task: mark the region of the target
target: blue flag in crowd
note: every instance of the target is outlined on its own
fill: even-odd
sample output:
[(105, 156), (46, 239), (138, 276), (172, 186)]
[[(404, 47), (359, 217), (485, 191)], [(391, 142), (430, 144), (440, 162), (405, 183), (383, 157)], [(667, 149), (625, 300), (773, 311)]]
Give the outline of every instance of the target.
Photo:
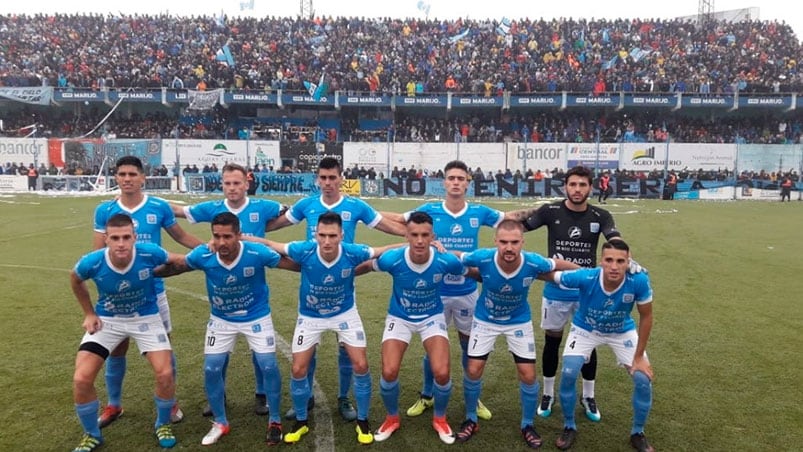
[(254, 0), (250, 0), (246, 1), (242, 1), (239, 3), (240, 9), (240, 11), (249, 10), (254, 10)]
[(503, 17), (500, 22), (496, 29), (497, 34), (504, 36), (505, 36), (510, 33), (511, 23), (509, 18)]
[(429, 16), (431, 4), (422, 0), (417, 1), (417, 9), (420, 11), (424, 12), (426, 16)]
[(325, 73), (321, 75), (318, 83), (316, 84), (312, 82), (306, 81), (303, 82), (304, 87), (306, 88), (309, 94), (315, 101), (319, 101), (321, 98), (327, 94), (328, 86), (325, 82)]
[(235, 61), (228, 44), (226, 44), (217, 51), (216, 56), (217, 61), (225, 64), (230, 67), (235, 67)]
[(470, 29), (467, 28), (461, 32), (449, 38), (449, 42), (453, 44), (469, 35)]

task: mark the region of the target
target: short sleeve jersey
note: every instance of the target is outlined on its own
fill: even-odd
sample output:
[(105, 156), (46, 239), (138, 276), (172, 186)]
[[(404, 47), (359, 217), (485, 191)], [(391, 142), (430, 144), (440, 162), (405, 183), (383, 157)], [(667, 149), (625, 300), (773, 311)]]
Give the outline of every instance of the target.
[[(175, 216), (168, 202), (160, 198), (145, 195), (142, 202), (132, 209), (125, 208), (119, 200), (111, 200), (103, 202), (95, 209), (93, 231), (100, 233), (106, 233), (106, 224), (109, 218), (116, 214), (125, 214), (131, 217), (133, 221), (138, 243), (151, 243), (161, 246), (161, 229), (168, 229), (177, 223)], [(154, 278), (153, 282), (156, 286), (157, 294), (165, 291), (163, 278)]]
[(523, 252), (520, 266), (511, 273), (507, 273), (500, 268), (497, 262), (497, 250), (493, 248), (487, 248), (464, 254), (461, 259), (464, 265), (468, 267), (477, 267), (482, 277), (483, 282), (480, 297), (475, 308), (474, 318), (487, 322), (505, 325), (522, 323), (532, 321), (528, 297), (530, 287), (540, 274), (554, 270), (555, 265), (553, 260), (545, 258), (536, 253), (528, 252)]
[(184, 212), (189, 223), (210, 222), (220, 213), (229, 212), (237, 216), (240, 222), (241, 234), (248, 236), (254, 236), (264, 238), (267, 223), (278, 217), (281, 209), (281, 204), (272, 200), (257, 198), (246, 198), (245, 204), (239, 208), (235, 209), (229, 206), (228, 200), (220, 200), (208, 201), (184, 208)]
[(112, 317), (116, 315), (149, 315), (158, 314), (157, 295), (153, 282), (153, 269), (158, 266), (167, 262), (168, 254), (165, 250), (155, 244), (143, 244), (137, 243), (134, 249), (132, 261), (126, 269), (115, 268), (111, 263), (108, 248), (96, 250), (82, 257), (74, 267), (74, 271), (81, 280), (87, 280), (91, 279), (95, 282), (98, 293), (98, 300), (95, 306), (95, 313), (100, 316)]
[(339, 254), (333, 262), (325, 262), (321, 256), (317, 242), (311, 241), (300, 241), (288, 243), (285, 249), (287, 255), (301, 266), (301, 282), (299, 288), (299, 314), (310, 317), (321, 318), (331, 317), (351, 309), (355, 304), (354, 268), (361, 263), (373, 257), (374, 253), (373, 249), (365, 245), (342, 243)]
[(307, 221), (306, 234), (307, 240), (314, 240), (319, 216), (328, 211), (340, 214), (342, 221), (343, 239), (344, 243), (354, 243), (357, 223), (361, 221), (367, 226), (373, 228), (382, 220), (382, 216), (368, 204), (360, 199), (343, 195), (339, 201), (331, 205), (324, 203), (321, 196), (308, 197), (299, 200), (284, 213), (286, 217), (292, 224), (299, 224), (303, 219)]
[[(531, 216), (525, 220), (525, 226), (529, 232), (546, 225), (548, 232), (548, 255), (553, 258), (567, 260), (583, 267), (592, 267), (596, 265), (597, 250), (600, 234), (608, 240), (621, 235), (615, 226), (613, 218), (609, 212), (595, 206), (589, 206), (584, 212), (575, 212), (568, 209), (563, 200), (543, 205)], [(565, 301), (578, 301), (578, 291), (562, 289), (551, 281), (545, 285), (543, 295), (546, 299)]]
[(212, 253), (206, 245), (201, 245), (192, 250), (186, 257), (187, 264), (190, 268), (204, 270), (206, 277), (206, 286), (212, 315), (234, 322), (246, 322), (261, 318), (270, 314), (269, 295), (269, 288), (266, 283), (265, 268), (276, 268), (282, 256), (263, 244), (251, 242), (240, 242), (240, 252), (230, 265), (221, 261), (217, 253)]
[(560, 282), (562, 286), (579, 289), (580, 295), (579, 307), (573, 318), (573, 324), (588, 331), (595, 331), (603, 333), (621, 333), (635, 329), (635, 323), (631, 316), (631, 312), (635, 304), (651, 303), (653, 294), (648, 274), (644, 272), (633, 274), (626, 273), (625, 277), (621, 285), (612, 292), (606, 292), (603, 286), (601, 266), (590, 269), (579, 269), (571, 271), (562, 272)]
[(374, 262), (374, 269), (387, 272), (393, 277), (392, 291), (390, 299), (388, 314), (415, 322), (443, 312), (443, 306), (440, 296), (440, 289), (444, 275), (463, 275), (464, 267), (456, 256), (450, 253), (441, 253), (432, 247), (429, 262), (422, 264), (417, 264), (412, 262), (409, 255), (409, 247), (403, 247), (387, 251)]
[[(433, 229), (435, 236), (448, 251), (472, 252), (479, 247), (479, 234), (481, 226), (496, 227), (504, 218), (504, 213), (481, 204), (473, 204), (467, 203), (463, 210), (454, 214), (447, 209), (444, 202), (422, 204), (417, 210), (429, 214), (433, 220)], [(477, 287), (477, 282), (462, 275), (447, 275), (444, 278), (441, 296), (458, 296), (473, 293)], [(412, 212), (407, 212), (404, 219), (407, 219)]]

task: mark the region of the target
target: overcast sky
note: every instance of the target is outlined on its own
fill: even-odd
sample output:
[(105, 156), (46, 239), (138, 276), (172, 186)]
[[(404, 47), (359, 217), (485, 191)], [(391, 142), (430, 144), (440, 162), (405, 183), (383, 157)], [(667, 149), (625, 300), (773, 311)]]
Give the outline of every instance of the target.
[[(445, 18), (468, 17), (474, 19), (498, 19), (505, 17), (513, 19), (523, 17), (551, 19), (556, 17), (595, 18), (667, 18), (697, 14), (698, 0), (646, 2), (583, 0), (574, 0), (570, 2), (506, 0), (403, 0), (399, 1), (355, 0), (313, 0), (313, 7), (317, 15), (383, 17), (425, 17), (417, 7), (418, 1), (430, 3), (430, 17)], [(0, 6), (0, 13), (85, 12), (159, 13), (166, 12), (175, 15), (219, 14), (222, 9), (227, 15), (284, 16), (296, 16), (299, 12), (299, 2), (294, 0), (222, 0), (215, 2), (180, 0), (138, 0), (123, 2), (111, 2), (107, 0), (81, 0), (55, 3), (51, 0), (4, 0)], [(760, 20), (785, 20), (792, 26), (799, 40), (803, 35), (803, 6), (793, 1), (766, 0), (761, 2), (745, 3), (741, 1), (713, 0), (716, 12), (758, 6)], [(241, 10), (240, 4), (253, 2), (253, 10)]]

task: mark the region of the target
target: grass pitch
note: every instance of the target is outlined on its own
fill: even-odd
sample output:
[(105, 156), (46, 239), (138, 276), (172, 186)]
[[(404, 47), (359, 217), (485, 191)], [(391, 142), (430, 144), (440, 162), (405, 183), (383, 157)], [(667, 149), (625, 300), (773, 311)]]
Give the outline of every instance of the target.
[[(653, 409), (646, 430), (650, 440), (659, 450), (795, 450), (803, 443), (803, 420), (800, 346), (803, 323), (801, 268), (803, 209), (800, 203), (652, 201), (613, 200), (607, 205), (638, 261), (649, 269), (655, 293), (655, 324), (648, 349), (656, 374)], [(74, 357), (82, 332), (80, 311), (69, 288), (68, 273), (79, 257), (90, 250), (93, 208), (101, 199), (9, 194), (0, 198), (0, 284), (5, 294), (0, 305), (0, 386), (4, 389), (0, 395), (0, 450), (71, 450), (82, 433), (73, 409), (71, 386)], [(486, 369), (482, 400), (493, 411), (493, 419), (482, 422), (479, 434), (465, 445), (443, 446), (430, 426), (430, 412), (416, 419), (402, 415), (402, 429), (386, 442), (369, 447), (386, 450), (450, 449), (478, 450), (525, 450), (518, 428), (520, 411), (515, 368), (503, 342), (499, 341)], [(166, 280), (175, 328), (173, 336), (179, 364), (178, 395), (187, 418), (175, 428), (179, 450), (201, 450), (200, 440), (211, 424), (199, 415), (203, 405), (203, 335), (208, 314), (202, 273), (194, 272)], [(579, 434), (574, 451), (629, 450), (632, 382), (607, 349), (600, 350), (597, 395), (603, 422), (593, 425), (578, 411)], [(153, 433), (153, 379), (146, 362), (130, 350), (123, 399), (126, 415), (104, 431), (106, 451), (158, 450)], [(293, 450), (358, 450), (353, 425), (342, 422), (336, 412), (337, 378), (335, 340), (327, 335), (319, 352), (317, 379), (323, 394), (312, 420), (312, 430)], [(228, 413), (233, 431), (214, 448), (245, 452), (264, 448), (265, 418), (253, 414), (253, 373), (245, 342), (239, 342), (228, 373)], [(378, 389), (380, 341), (389, 290), (389, 277), (372, 273), (357, 280), (358, 304), (367, 331), (374, 390), (370, 421), (375, 429), (385, 416)], [(293, 334), (298, 275), (275, 269), (269, 272), (275, 327), (285, 340)], [(403, 412), (414, 401), (420, 388), (421, 344), (415, 339), (403, 363), (400, 406)], [(462, 371), (459, 367), (459, 348), (453, 339), (453, 392), (447, 416), (455, 430), (463, 419)], [(556, 405), (551, 419), (535, 419), (546, 450), (555, 450), (554, 441), (562, 429), (561, 406)], [(376, 209), (398, 211), (414, 208), (420, 200), (370, 199)], [(398, 240), (364, 227), (358, 233), (358, 242), (379, 245)], [(526, 234), (526, 249), (545, 253), (545, 229)], [(283, 412), (289, 405), (289, 361), (282, 356)], [(296, 226), (271, 235), (280, 242), (301, 239), (304, 230)], [(183, 226), (204, 240), (210, 236), (208, 225), (190, 225), (180, 219)], [(536, 318), (540, 308), (540, 284), (533, 288), (530, 299)], [(508, 210), (524, 207), (524, 203), (488, 202), (493, 207)], [(206, 199), (167, 195), (167, 199), (194, 202)], [(166, 248), (181, 253), (181, 248), (165, 236)], [(102, 375), (97, 384), (102, 403), (106, 400)], [(544, 340), (536, 321), (538, 356)], [(490, 229), (483, 234), (483, 246), (492, 246)], [(332, 435), (326, 434), (328, 417), (332, 422)]]

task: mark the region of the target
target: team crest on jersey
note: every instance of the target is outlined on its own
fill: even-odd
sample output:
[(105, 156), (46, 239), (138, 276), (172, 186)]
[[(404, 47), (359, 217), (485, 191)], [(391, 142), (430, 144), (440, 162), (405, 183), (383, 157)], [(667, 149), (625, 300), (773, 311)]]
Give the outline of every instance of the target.
[(341, 217), (343, 221), (351, 221), (351, 212), (347, 211), (345, 211), (341, 213)]
[(512, 288), (509, 284), (505, 284), (501, 286), (499, 290), (499, 293), (510, 293), (514, 290)]
[(590, 232), (593, 233), (599, 233), (600, 229), (600, 224), (596, 222), (592, 222), (589, 226), (590, 226)]
[(150, 269), (143, 269), (138, 272), (138, 274), (139, 280), (142, 281), (148, 279), (150, 275)]
[[(433, 282), (436, 284), (440, 283), (443, 278), (443, 275), (438, 273), (438, 274), (433, 275)], [(447, 277), (448, 279), (448, 274)]]
[(352, 270), (351, 268), (341, 269), (341, 278), (348, 278), (351, 274)]
[(259, 221), (259, 214), (255, 212), (249, 214), (249, 221), (252, 223), (258, 223)]
[(254, 276), (255, 272), (255, 268), (253, 267), (245, 267), (243, 270), (244, 277), (250, 277)]
[(231, 274), (230, 275), (226, 277), (225, 282), (226, 284), (231, 285), (236, 283), (237, 282), (237, 278), (235, 275)]
[(326, 274), (322, 280), (323, 284), (331, 284), (335, 282), (335, 280), (334, 276), (330, 274)]
[[(427, 288), (427, 282), (422, 279), (417, 279), (414, 286), (417, 289)], [(437, 275), (435, 276), (439, 276), (441, 275)], [(436, 283), (438, 282), (436, 281), (435, 281)]]
[(479, 222), (478, 218), (470, 218), (469, 221), (470, 226), (473, 228), (478, 228), (479, 226)]
[(581, 229), (575, 226), (573, 226), (569, 228), (568, 233), (569, 238), (574, 239), (580, 238), (581, 236)]
[(623, 302), (626, 303), (633, 303), (634, 301), (634, 294), (628, 293), (627, 293), (623, 295)]
[(463, 229), (461, 225), (456, 223), (455, 222), (450, 229), (450, 235), (454, 236), (456, 235), (460, 235), (463, 233)]
[(524, 287), (528, 287), (532, 284), (533, 280), (533, 278), (531, 277), (524, 277), (522, 281), (522, 286)]
[(131, 288), (131, 283), (127, 280), (123, 280), (119, 281), (116, 287), (116, 288), (118, 292), (122, 292), (130, 288)]
[(151, 224), (152, 225), (157, 224), (157, 216), (154, 214), (147, 214), (146, 216), (146, 220), (147, 224)]

